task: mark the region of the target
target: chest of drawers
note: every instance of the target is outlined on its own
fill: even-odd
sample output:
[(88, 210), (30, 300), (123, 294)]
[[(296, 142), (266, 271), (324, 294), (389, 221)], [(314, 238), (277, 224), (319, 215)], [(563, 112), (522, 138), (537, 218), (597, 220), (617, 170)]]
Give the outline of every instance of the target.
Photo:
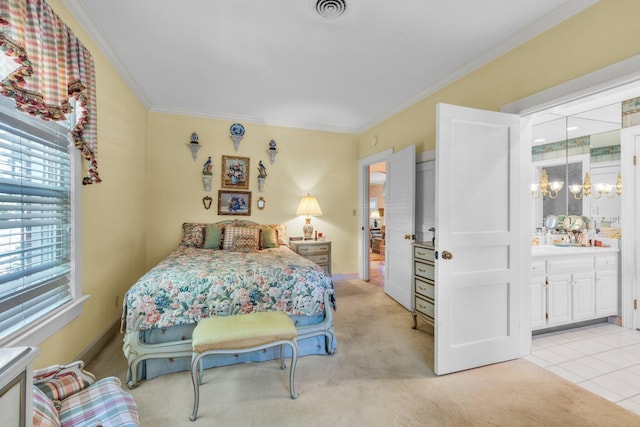
[(331, 241), (290, 241), (290, 247), (293, 251), (317, 264), (330, 274), (331, 274)]
[(435, 266), (434, 262), (435, 249), (431, 244), (419, 243), (413, 244), (413, 273), (412, 277), (413, 283), (413, 308), (412, 312), (413, 320), (413, 329), (417, 328), (417, 318), (419, 317), (428, 323), (434, 326), (435, 318)]

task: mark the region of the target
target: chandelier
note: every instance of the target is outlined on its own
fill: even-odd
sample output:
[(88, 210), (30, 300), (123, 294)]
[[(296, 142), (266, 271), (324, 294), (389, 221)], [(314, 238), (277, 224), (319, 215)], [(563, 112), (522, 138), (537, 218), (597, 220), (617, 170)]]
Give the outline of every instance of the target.
[(531, 194), (534, 199), (538, 199), (541, 195), (544, 197), (548, 196), (553, 199), (558, 198), (558, 193), (562, 188), (564, 183), (561, 181), (555, 181), (549, 182), (547, 173), (546, 169), (542, 169), (542, 171), (540, 183), (531, 185)]
[(591, 183), (590, 177), (587, 171), (582, 185), (578, 184), (570, 185), (569, 188), (575, 199), (581, 199), (590, 196), (595, 199), (601, 198), (604, 194), (607, 198), (612, 198), (616, 196), (621, 196), (622, 190), (621, 173), (618, 174), (615, 185), (604, 183), (597, 183), (593, 186)]

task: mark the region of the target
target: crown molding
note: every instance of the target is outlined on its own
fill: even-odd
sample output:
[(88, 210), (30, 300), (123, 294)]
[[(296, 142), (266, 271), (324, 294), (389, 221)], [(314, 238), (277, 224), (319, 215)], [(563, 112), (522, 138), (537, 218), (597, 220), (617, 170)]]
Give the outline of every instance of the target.
[(563, 21), (598, 2), (598, 0), (571, 0), (511, 37), (505, 42), (456, 71), (443, 79), (404, 101), (396, 107), (358, 127), (342, 127), (319, 123), (294, 122), (281, 120), (266, 120), (262, 118), (188, 109), (154, 106), (129, 72), (127, 68), (115, 53), (85, 9), (82, 0), (62, 0), (74, 17), (96, 44), (100, 50), (148, 111), (235, 121), (241, 120), (250, 123), (283, 127), (352, 134), (361, 134), (413, 105), (430, 96), (461, 78), (487, 64), (516, 47), (537, 36)]

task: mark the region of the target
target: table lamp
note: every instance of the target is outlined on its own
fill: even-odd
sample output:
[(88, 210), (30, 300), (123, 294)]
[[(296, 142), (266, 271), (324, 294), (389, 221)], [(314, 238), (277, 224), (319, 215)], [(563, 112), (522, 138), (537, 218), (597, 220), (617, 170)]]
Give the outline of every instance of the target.
[(303, 227), (303, 231), (304, 239), (312, 239), (313, 227), (311, 224), (311, 216), (319, 216), (323, 214), (318, 203), (316, 197), (309, 195), (302, 197), (296, 211), (296, 215), (306, 215), (306, 222)]

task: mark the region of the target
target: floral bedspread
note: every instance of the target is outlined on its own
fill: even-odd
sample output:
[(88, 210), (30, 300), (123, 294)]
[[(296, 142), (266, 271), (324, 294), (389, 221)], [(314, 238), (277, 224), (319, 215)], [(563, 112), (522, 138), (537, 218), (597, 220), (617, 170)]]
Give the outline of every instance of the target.
[(244, 253), (220, 250), (199, 249), (180, 246), (141, 278), (128, 291), (123, 302), (122, 325), (126, 332), (168, 327), (182, 324), (195, 323), (210, 316), (229, 315), (267, 311), (282, 311), (291, 316), (316, 316), (324, 313), (324, 292), (334, 289), (331, 276), (314, 263), (298, 255), (286, 247), (267, 249), (252, 253)]

